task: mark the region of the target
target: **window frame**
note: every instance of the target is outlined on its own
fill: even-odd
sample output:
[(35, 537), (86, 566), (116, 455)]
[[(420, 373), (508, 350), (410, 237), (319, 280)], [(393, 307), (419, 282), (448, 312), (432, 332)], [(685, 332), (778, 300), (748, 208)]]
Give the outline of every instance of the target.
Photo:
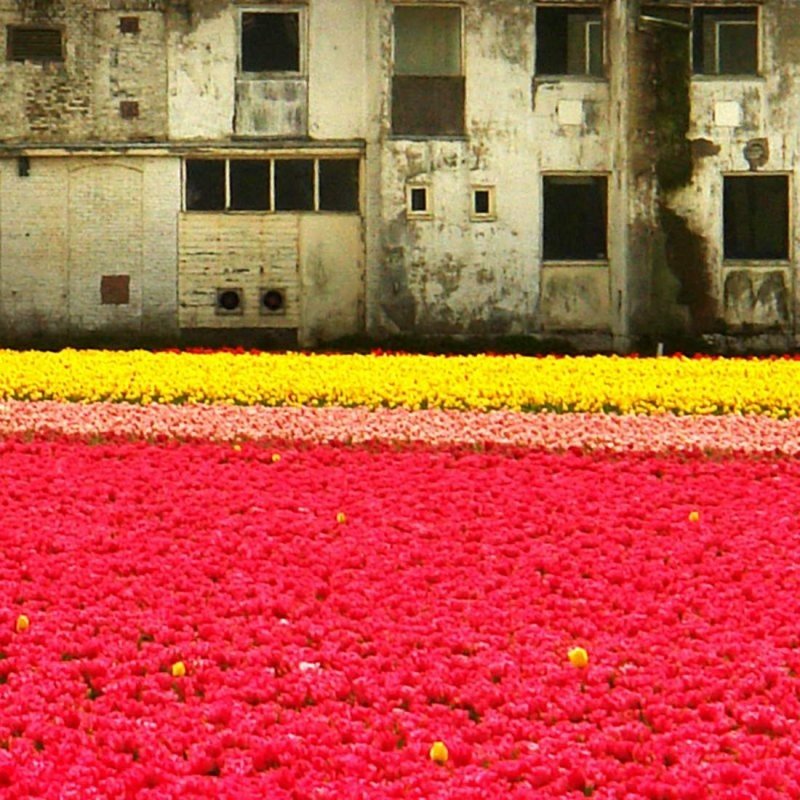
[[(711, 3), (704, 3), (690, 8), (690, 33), (689, 42), (691, 66), (691, 78), (701, 80), (750, 80), (763, 78), (762, 30), (763, 25), (761, 4), (752, 2), (748, 3), (744, 2), (733, 5), (722, 5)], [(755, 72), (720, 72), (720, 28), (723, 25), (755, 27)], [(702, 12), (707, 10), (725, 12), (750, 11), (755, 15), (753, 20), (720, 19), (713, 22), (713, 37), (714, 71), (710, 71), (704, 62), (702, 71), (697, 71), (696, 55), (698, 48), (702, 54), (706, 45), (704, 30), (700, 29), (701, 42), (696, 42), (698, 27), (696, 20), (698, 10)]]
[[(238, 80), (293, 79), (308, 77), (308, 6), (300, 4), (279, 4), (274, 3), (266, 5), (242, 5), (237, 8), (237, 51), (236, 74)], [(243, 66), (243, 18), (245, 14), (298, 14), (298, 70), (284, 70), (244, 71)]]
[[(584, 6), (580, 5), (563, 5), (545, 2), (535, 4), (534, 25), (534, 77), (538, 79), (549, 80), (557, 78), (561, 80), (600, 82), (608, 81), (608, 65), (606, 60), (608, 51), (607, 32), (607, 18), (606, 7), (600, 2)], [(568, 17), (572, 14), (579, 16), (590, 16), (595, 14), (600, 18), (596, 20), (588, 20), (583, 24), (584, 48), (584, 71), (580, 73), (540, 71), (538, 62), (539, 44), (539, 13), (542, 9), (557, 10), (565, 14), (568, 27)], [(601, 29), (601, 74), (596, 75), (592, 73), (589, 68), (591, 62), (590, 29), (594, 25), (599, 25)], [(569, 36), (568, 31), (564, 43), (564, 60), (568, 63), (569, 49)]]
[[(307, 156), (296, 154), (286, 154), (257, 157), (252, 154), (238, 154), (234, 156), (199, 156), (185, 155), (181, 160), (181, 174), (182, 188), (181, 213), (196, 214), (257, 215), (293, 214), (317, 214), (362, 215), (364, 184), (363, 178), (364, 162), (362, 155), (349, 154), (332, 156)], [(281, 160), (288, 161), (293, 160), (312, 161), (313, 178), (313, 209), (275, 209), (275, 162)], [(320, 208), (320, 161), (358, 161), (356, 209), (352, 210), (333, 210)], [(187, 165), (189, 161), (224, 162), (224, 197), (223, 208), (215, 209), (192, 209), (187, 207)], [(235, 161), (258, 161), (267, 163), (268, 182), (267, 193), (268, 207), (263, 209), (239, 209), (231, 208), (231, 173), (230, 164)]]
[[(609, 208), (610, 176), (609, 172), (597, 171), (586, 172), (548, 171), (541, 173), (540, 184), (541, 197), (540, 210), (540, 260), (543, 265), (554, 266), (564, 265), (568, 266), (579, 265), (605, 267), (609, 266), (609, 235), (610, 231)], [(561, 179), (595, 179), (602, 178), (605, 184), (604, 207), (605, 224), (604, 239), (604, 256), (595, 258), (577, 257), (546, 257), (545, 252), (545, 237), (546, 203), (545, 189), (547, 180), (552, 178)]]
[[(408, 182), (405, 188), (405, 209), (407, 218), (413, 220), (429, 220), (433, 218), (432, 205), (432, 194), (431, 187), (428, 183), (412, 182)], [(425, 209), (417, 210), (413, 209), (413, 192), (416, 190), (425, 190), (426, 205)]]
[[(777, 265), (792, 265), (794, 258), (793, 216), (794, 211), (793, 192), (793, 173), (786, 171), (766, 171), (734, 172), (725, 171), (721, 174), (720, 185), (720, 196), (721, 206), (719, 215), (720, 235), (720, 250), (721, 260), (724, 267), (732, 267), (745, 265), (768, 268)], [(726, 256), (725, 224), (725, 179), (756, 179), (774, 177), (781, 177), (786, 179), (786, 255), (780, 257)]]
[[(497, 220), (496, 199), (496, 186), (489, 184), (473, 184), (470, 188), (470, 220), (474, 222), (486, 222)], [(479, 192), (487, 192), (488, 196), (488, 212), (478, 212), (475, 206), (476, 194)]]

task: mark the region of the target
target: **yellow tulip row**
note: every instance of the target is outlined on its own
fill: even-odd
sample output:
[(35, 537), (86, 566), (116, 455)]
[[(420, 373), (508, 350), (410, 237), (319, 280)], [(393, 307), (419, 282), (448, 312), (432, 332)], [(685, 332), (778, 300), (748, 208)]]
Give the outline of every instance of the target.
[(760, 414), (775, 417), (800, 416), (800, 361), (784, 360), (588, 357), (560, 357), (475, 356), (453, 357), (410, 355), (389, 356), (361, 355), (256, 354), (92, 351), (22, 352), (0, 350), (0, 399), (53, 400), (73, 402), (204, 403), (281, 406), (346, 406), (538, 411), (655, 414)]

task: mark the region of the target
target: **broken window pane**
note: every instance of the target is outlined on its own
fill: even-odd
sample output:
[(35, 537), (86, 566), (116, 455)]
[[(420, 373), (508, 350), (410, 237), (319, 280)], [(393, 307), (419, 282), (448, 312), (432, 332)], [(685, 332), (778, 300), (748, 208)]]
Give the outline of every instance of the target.
[(275, 210), (289, 211), (298, 210), (314, 210), (314, 161), (310, 159), (279, 159), (274, 162), (275, 203)]
[(698, 8), (694, 9), (693, 44), (693, 68), (695, 73), (717, 75), (746, 74), (758, 74), (758, 33), (757, 10), (753, 8), (718, 8)]
[(603, 30), (601, 9), (593, 7), (577, 8), (538, 7), (536, 14), (536, 73), (547, 75), (590, 75), (600, 77), (604, 75), (603, 58)]
[(605, 260), (607, 252), (607, 180), (605, 176), (545, 176), (544, 180), (543, 253), (544, 260)]
[(359, 211), (359, 161), (355, 159), (327, 159), (319, 161), (319, 210), (330, 211)]
[(7, 56), (9, 61), (63, 61), (63, 54), (62, 33), (60, 29), (40, 27), (18, 26), (7, 26)]
[(300, 72), (300, 12), (243, 12), (241, 16), (241, 71), (246, 72)]
[(269, 160), (231, 160), (229, 168), (230, 174), (230, 208), (234, 210), (269, 210)]
[(436, 76), (456, 76), (461, 74), (461, 8), (450, 6), (397, 6), (394, 10), (394, 32), (395, 36), (394, 71), (395, 75)]
[(728, 176), (724, 177), (723, 216), (724, 254), (725, 259), (748, 259), (763, 260), (788, 258), (788, 176), (761, 175), (751, 176)]
[(225, 210), (225, 160), (211, 160), (189, 159), (186, 162), (186, 193), (185, 202), (187, 210)]

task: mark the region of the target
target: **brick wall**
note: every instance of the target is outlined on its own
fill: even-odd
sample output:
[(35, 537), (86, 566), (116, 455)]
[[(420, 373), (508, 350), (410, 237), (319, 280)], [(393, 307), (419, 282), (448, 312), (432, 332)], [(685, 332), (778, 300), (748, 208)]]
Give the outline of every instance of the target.
[[(18, 336), (138, 332), (148, 335), (169, 335), (176, 330), (176, 291), (177, 215), (180, 203), (180, 161), (172, 158), (35, 158), (30, 159), (29, 176), (20, 176), (16, 159), (0, 159), (0, 228), (3, 244), (0, 254), (0, 331)], [(128, 302), (120, 302), (120, 294), (109, 293), (109, 285), (119, 287), (122, 282), (128, 285)]]
[[(6, 141), (32, 143), (61, 142), (83, 142), (91, 140), (139, 140), (164, 137), (167, 129), (166, 49), (165, 19), (159, 2), (136, 2), (116, 3), (67, 0), (53, 0), (47, 3), (19, 3), (0, 6), (0, 107), (0, 136)], [(9, 24), (61, 29), (63, 45), (63, 60), (38, 61), (34, 60), (17, 61), (6, 59)], [(137, 17), (138, 33), (123, 33), (120, 29), (120, 17)], [(120, 106), (122, 102), (137, 103), (139, 113), (123, 118)]]

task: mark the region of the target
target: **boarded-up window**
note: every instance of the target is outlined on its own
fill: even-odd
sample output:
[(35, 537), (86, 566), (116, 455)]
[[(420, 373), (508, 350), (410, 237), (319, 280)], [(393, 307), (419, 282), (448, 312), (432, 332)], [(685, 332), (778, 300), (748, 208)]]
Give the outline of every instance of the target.
[(225, 160), (211, 160), (189, 159), (186, 163), (186, 209), (203, 211), (214, 210), (225, 210)]
[(326, 211), (357, 211), (359, 207), (359, 161), (355, 159), (319, 160), (319, 209)]
[(230, 178), (230, 209), (235, 210), (266, 210), (270, 209), (269, 192), (269, 168), (270, 162), (266, 160), (231, 160), (229, 164)]
[(602, 13), (599, 8), (585, 7), (578, 8), (538, 7), (536, 14), (536, 73), (547, 75), (588, 75), (600, 77), (604, 74), (603, 53), (603, 30)]
[(392, 91), (392, 129), (394, 134), (415, 136), (460, 135), (464, 133), (464, 106), (465, 84), (462, 72), (461, 33), (461, 8), (453, 6), (397, 6), (394, 10), (394, 71)]
[(106, 305), (127, 305), (130, 301), (130, 275), (103, 275), (101, 278), (101, 304)]
[(241, 72), (259, 73), (266, 72), (300, 72), (300, 12), (263, 11), (265, 12), (244, 12), (241, 16)]
[(724, 177), (723, 204), (724, 254), (725, 259), (783, 260), (788, 258), (789, 227), (789, 206), (788, 177), (784, 175), (751, 175), (747, 176), (728, 176)]
[(607, 180), (605, 176), (545, 176), (543, 184), (544, 195), (543, 232), (543, 260), (558, 260), (581, 261), (604, 260), (607, 254)]
[(24, 26), (7, 26), (7, 58), (11, 61), (63, 61), (62, 30), (55, 28)]
[(723, 75), (758, 74), (758, 17), (756, 8), (722, 8), (718, 7), (706, 8), (694, 8), (693, 17), (693, 71), (698, 74)]
[(279, 159), (274, 162), (275, 204), (275, 210), (291, 211), (308, 210), (314, 210), (314, 162), (310, 159)]

